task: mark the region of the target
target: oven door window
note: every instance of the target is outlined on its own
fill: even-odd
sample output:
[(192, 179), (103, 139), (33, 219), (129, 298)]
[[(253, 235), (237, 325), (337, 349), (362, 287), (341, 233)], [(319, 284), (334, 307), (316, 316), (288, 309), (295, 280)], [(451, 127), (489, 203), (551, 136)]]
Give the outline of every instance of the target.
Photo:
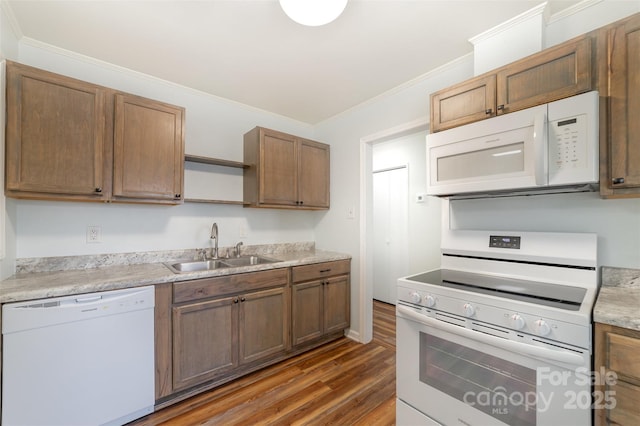
[(420, 331), (420, 381), (507, 424), (526, 426), (536, 426), (536, 370), (514, 363)]

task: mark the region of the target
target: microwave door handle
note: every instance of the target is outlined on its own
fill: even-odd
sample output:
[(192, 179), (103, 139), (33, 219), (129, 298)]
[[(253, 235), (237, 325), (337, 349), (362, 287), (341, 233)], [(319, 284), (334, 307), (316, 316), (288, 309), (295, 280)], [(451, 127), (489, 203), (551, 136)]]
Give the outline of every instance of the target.
[(579, 355), (567, 352), (562, 352), (528, 344), (509, 340), (474, 331), (460, 326), (454, 325), (425, 316), (416, 312), (412, 309), (398, 304), (396, 308), (398, 313), (403, 317), (411, 319), (424, 325), (439, 329), (446, 332), (464, 337), (502, 349), (512, 352), (528, 355), (539, 359), (555, 361), (567, 364), (582, 365), (584, 362), (583, 358)]
[(540, 113), (535, 115), (534, 120), (533, 148), (534, 154), (534, 169), (536, 186), (545, 186), (548, 182), (548, 164), (547, 123), (547, 118), (545, 113)]

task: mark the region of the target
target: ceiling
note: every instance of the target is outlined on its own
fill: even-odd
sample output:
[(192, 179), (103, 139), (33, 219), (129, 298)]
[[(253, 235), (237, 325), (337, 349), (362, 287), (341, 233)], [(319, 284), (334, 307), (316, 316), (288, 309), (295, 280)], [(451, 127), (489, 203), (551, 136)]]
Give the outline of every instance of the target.
[[(315, 124), (418, 77), (473, 50), (469, 39), (540, 4), (543, 0), (349, 0), (344, 12), (336, 21), (321, 27), (305, 27), (290, 20), (281, 9), (277, 0), (128, 0), (8, 0), (9, 9), (23, 37), (28, 38), (175, 83), (311, 124)], [(555, 13), (579, 1), (550, 0), (549, 11)]]

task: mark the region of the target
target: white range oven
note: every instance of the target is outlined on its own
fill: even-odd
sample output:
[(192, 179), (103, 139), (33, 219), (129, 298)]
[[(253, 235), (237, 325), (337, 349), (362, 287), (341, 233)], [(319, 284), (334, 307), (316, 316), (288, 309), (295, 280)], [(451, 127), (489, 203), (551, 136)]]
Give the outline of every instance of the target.
[(399, 279), (397, 310), (397, 425), (487, 426), (492, 425), (536, 426), (543, 425), (592, 425), (592, 340), (591, 312), (597, 293), (597, 237), (593, 234), (467, 231), (447, 231), (443, 237), (441, 269)]

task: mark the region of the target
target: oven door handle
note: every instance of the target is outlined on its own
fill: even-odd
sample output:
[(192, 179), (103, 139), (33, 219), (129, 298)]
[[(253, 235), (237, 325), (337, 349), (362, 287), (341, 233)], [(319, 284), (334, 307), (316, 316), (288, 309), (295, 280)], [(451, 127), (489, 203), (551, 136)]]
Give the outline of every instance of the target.
[(584, 365), (584, 359), (580, 355), (563, 351), (554, 350), (519, 342), (509, 340), (478, 332), (431, 318), (416, 312), (413, 309), (397, 304), (397, 311), (400, 316), (416, 321), (427, 326), (433, 327), (444, 331), (496, 347), (521, 354), (526, 354), (530, 356), (545, 360), (549, 360), (574, 365)]

